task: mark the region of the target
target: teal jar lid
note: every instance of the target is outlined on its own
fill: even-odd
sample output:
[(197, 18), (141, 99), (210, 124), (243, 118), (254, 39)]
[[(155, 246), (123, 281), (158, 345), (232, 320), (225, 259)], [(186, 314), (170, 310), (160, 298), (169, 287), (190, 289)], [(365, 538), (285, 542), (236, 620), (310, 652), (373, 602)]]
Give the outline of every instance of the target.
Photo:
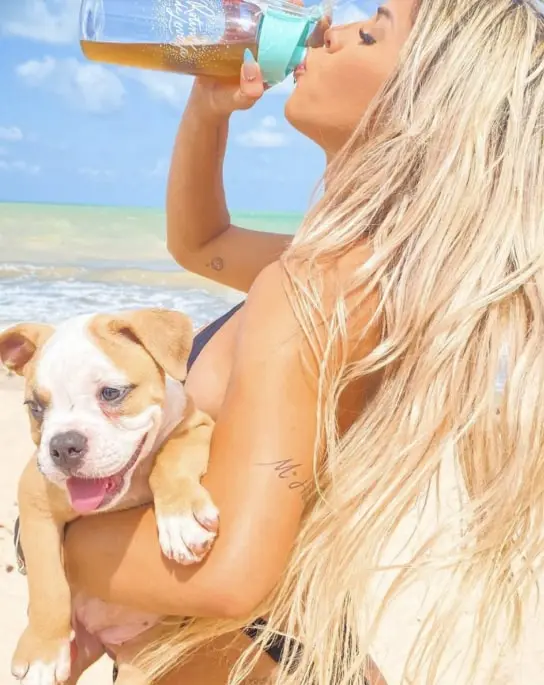
[(275, 7), (268, 7), (264, 11), (260, 26), (258, 38), (258, 52), (257, 59), (265, 82), (270, 85), (274, 85), (284, 80), (304, 59), (306, 52), (306, 41), (315, 27), (320, 17), (315, 11), (311, 13), (303, 10), (298, 14), (284, 11)]

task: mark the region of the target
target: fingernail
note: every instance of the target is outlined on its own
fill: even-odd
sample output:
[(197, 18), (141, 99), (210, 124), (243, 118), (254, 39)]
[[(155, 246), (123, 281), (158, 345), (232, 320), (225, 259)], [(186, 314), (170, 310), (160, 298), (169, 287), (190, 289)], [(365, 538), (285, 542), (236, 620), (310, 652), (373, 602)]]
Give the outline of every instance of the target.
[(257, 78), (258, 70), (258, 66), (254, 56), (250, 49), (246, 48), (244, 52), (243, 76), (246, 81), (252, 81)]
[(247, 64), (254, 64), (256, 61), (253, 54), (249, 48), (246, 48), (244, 52), (244, 63)]

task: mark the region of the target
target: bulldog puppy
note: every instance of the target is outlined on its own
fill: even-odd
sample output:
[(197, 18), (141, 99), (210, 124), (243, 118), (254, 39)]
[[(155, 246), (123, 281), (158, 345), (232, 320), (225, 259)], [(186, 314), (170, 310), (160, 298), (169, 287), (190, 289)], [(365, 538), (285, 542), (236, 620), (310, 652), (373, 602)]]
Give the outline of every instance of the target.
[[(12, 672), (25, 685), (53, 685), (77, 682), (79, 674), (106, 650), (115, 652), (120, 663), (118, 684), (147, 682), (129, 663), (132, 645), (142, 646), (160, 626), (160, 616), (144, 614), (78, 596), (72, 601), (63, 566), (62, 547), (65, 525), (77, 517), (154, 502), (160, 544), (164, 554), (182, 564), (198, 563), (208, 551), (218, 530), (218, 512), (200, 480), (207, 468), (213, 421), (195, 407), (183, 387), (193, 335), (190, 318), (178, 312), (154, 309), (73, 318), (57, 327), (38, 324), (20, 324), (0, 334), (0, 359), (7, 368), (25, 377), (25, 399), (37, 452), (24, 471), (19, 486), (20, 529), (27, 570), (29, 593), (28, 626), (20, 639), (13, 659)], [(78, 668), (72, 669), (71, 649), (75, 648), (80, 657)]]

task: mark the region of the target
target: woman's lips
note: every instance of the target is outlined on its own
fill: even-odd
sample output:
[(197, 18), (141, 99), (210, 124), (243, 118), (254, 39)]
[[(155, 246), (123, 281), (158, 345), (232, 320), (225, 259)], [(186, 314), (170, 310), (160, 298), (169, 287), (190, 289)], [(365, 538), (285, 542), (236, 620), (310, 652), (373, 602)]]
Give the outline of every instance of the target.
[(301, 64), (297, 66), (297, 67), (294, 71), (294, 78), (296, 82), (300, 76), (306, 72), (306, 60), (304, 60)]

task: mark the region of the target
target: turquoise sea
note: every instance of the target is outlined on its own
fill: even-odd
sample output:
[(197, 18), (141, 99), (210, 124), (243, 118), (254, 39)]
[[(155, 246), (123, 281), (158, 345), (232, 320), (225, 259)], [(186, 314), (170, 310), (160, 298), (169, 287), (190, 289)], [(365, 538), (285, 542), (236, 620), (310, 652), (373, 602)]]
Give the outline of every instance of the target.
[[(157, 306), (178, 309), (190, 314), (197, 327), (218, 316), (242, 296), (238, 293), (193, 276), (178, 266), (168, 253), (165, 246), (165, 213), (154, 209), (0, 203), (0, 327), (18, 321), (42, 321), (54, 323), (77, 314), (133, 307)], [(301, 220), (301, 216), (294, 214), (241, 214), (233, 214), (233, 221), (246, 228), (293, 234)]]

